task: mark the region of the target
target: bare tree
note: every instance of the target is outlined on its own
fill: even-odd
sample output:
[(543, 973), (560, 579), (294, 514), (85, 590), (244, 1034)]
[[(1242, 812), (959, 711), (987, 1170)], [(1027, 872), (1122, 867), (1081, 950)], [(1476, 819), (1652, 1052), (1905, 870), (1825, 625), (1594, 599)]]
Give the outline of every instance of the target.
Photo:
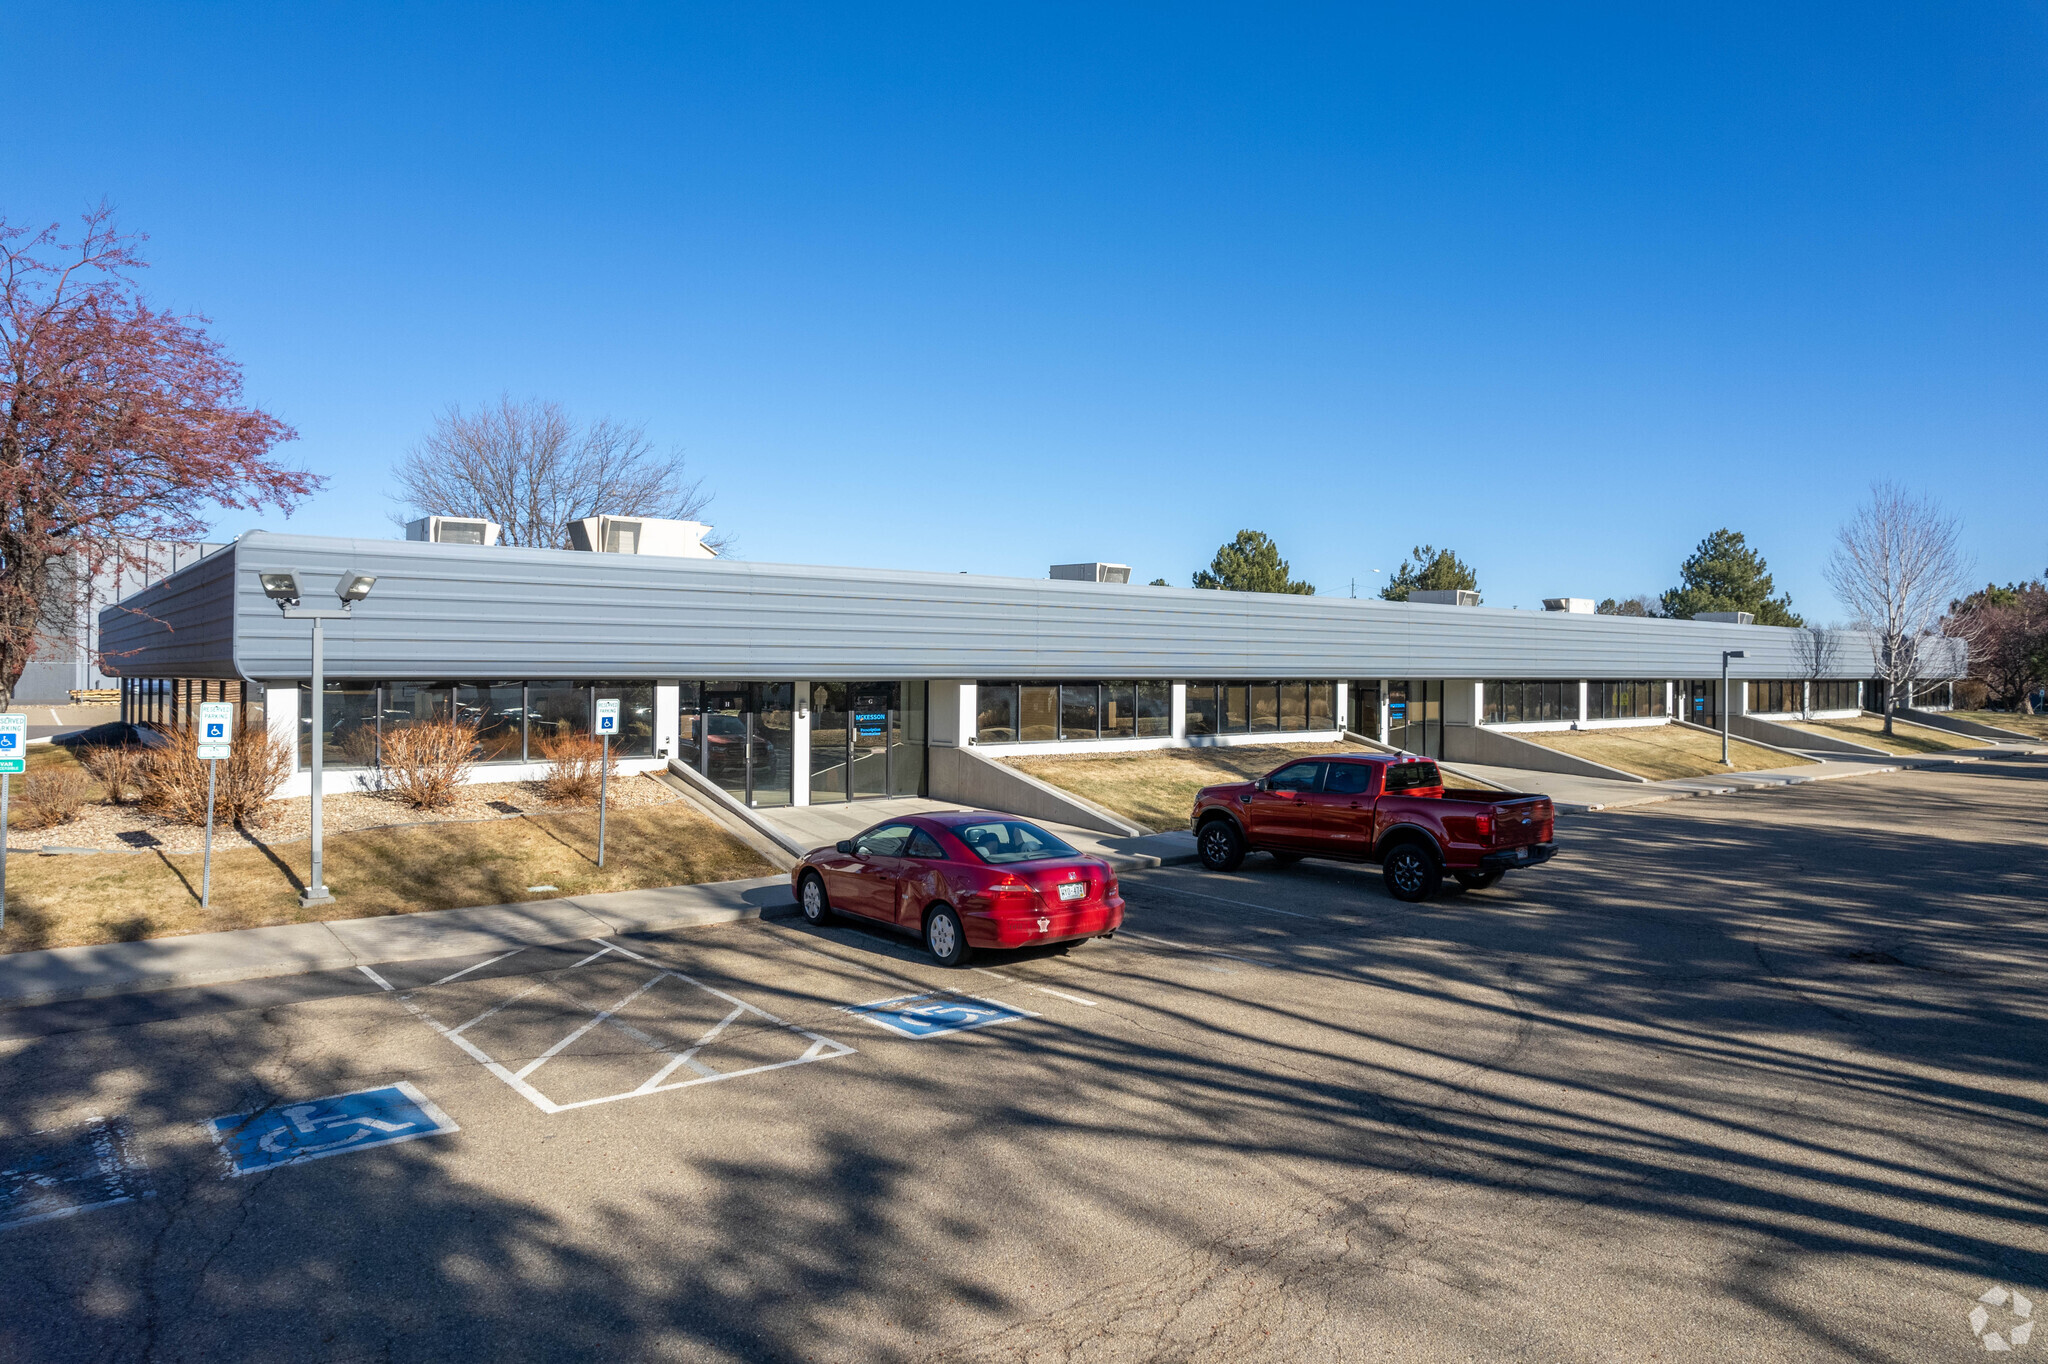
[[(397, 501), (415, 515), (475, 516), (501, 525), (501, 542), (510, 546), (566, 548), (570, 520), (601, 514), (699, 520), (712, 500), (699, 481), (687, 480), (681, 452), (659, 453), (641, 428), (605, 418), (580, 426), (554, 401), (515, 401), (503, 395), (495, 405), (471, 414), (454, 405), (436, 418), (433, 430), (396, 465)], [(731, 547), (729, 539), (707, 535), (705, 545), (720, 552)]]
[(1811, 719), (1812, 683), (1828, 679), (1834, 673), (1841, 651), (1839, 634), (1831, 627), (1811, 625), (1795, 628), (1792, 635), (1794, 650), (1808, 684), (1802, 703), (1802, 716)]
[(1892, 733), (1894, 711), (1912, 702), (1912, 684), (1926, 676), (1932, 653), (1947, 658), (1948, 650), (1929, 648), (1942, 638), (1938, 629), (1949, 604), (1965, 586), (1969, 569), (1959, 547), (1960, 524), (1934, 502), (1887, 481), (1873, 484), (1870, 500), (1838, 532), (1837, 546), (1825, 570), (1828, 582), (1861, 625), (1878, 637), (1874, 664), (1886, 687), (1884, 731)]

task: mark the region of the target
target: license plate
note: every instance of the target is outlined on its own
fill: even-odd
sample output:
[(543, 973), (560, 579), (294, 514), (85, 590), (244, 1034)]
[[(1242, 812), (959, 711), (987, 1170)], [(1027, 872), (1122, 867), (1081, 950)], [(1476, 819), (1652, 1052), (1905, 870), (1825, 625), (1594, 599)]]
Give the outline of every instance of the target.
[(1089, 891), (1085, 883), (1077, 882), (1061, 883), (1058, 887), (1058, 897), (1062, 902), (1075, 901), (1084, 899)]
[(1515, 855), (1518, 860), (1526, 860), (1530, 855), (1530, 849), (1526, 846), (1517, 849)]

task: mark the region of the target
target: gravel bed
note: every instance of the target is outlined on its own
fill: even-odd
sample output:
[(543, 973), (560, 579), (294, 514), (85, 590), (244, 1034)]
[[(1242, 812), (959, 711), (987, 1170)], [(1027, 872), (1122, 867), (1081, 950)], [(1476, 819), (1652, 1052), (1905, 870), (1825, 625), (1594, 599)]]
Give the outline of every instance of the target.
[[(450, 806), (434, 811), (414, 810), (385, 793), (328, 794), (323, 801), (323, 829), (327, 835), (389, 827), (483, 821), (596, 809), (595, 800), (579, 805), (548, 803), (535, 781), (465, 785)], [(37, 830), (10, 829), (7, 844), (9, 853), (36, 853), (51, 849), (84, 852), (198, 852), (204, 845), (204, 827), (171, 822), (130, 805), (88, 804), (68, 823)], [(214, 847), (271, 846), (303, 840), (310, 835), (310, 797), (298, 797), (271, 802), (271, 818), (258, 830), (216, 825)], [(649, 808), (682, 800), (681, 794), (649, 774), (624, 775), (610, 787), (609, 806), (613, 809)]]

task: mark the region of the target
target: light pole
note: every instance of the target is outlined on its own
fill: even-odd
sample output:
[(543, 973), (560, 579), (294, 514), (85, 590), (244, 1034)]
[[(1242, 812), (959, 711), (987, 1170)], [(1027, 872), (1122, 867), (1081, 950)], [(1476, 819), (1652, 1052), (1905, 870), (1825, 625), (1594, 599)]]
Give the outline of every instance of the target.
[(258, 571), (264, 593), (278, 605), (284, 618), (312, 620), (311, 653), (310, 831), (311, 863), (307, 888), (300, 898), (302, 908), (328, 903), (333, 899), (324, 882), (324, 855), (322, 817), (324, 725), (324, 622), (328, 619), (351, 619), (353, 605), (368, 596), (376, 576), (348, 571), (341, 574), (335, 589), (342, 606), (339, 610), (300, 607), (302, 575), (294, 571)]
[(1732, 766), (1729, 755), (1729, 731), (1730, 701), (1729, 660), (1745, 658), (1745, 652), (1741, 650), (1723, 650), (1722, 655), (1722, 671), (1721, 706), (1722, 751), (1721, 762), (1723, 766)]

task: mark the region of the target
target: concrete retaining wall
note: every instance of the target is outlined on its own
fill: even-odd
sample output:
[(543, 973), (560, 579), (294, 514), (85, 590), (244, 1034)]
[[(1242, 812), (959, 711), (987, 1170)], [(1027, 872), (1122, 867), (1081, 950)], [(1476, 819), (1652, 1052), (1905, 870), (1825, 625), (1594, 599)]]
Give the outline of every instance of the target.
[(1516, 738), (1483, 726), (1446, 726), (1444, 730), (1444, 752), (1448, 760), (1495, 766), (1509, 767), (1647, 784), (1650, 779)]
[[(1729, 732), (1732, 736), (1775, 748), (1805, 751), (1834, 752), (1859, 755), (1894, 756), (1884, 749), (1788, 726), (1746, 715), (1729, 716)], [(1698, 726), (1712, 729), (1718, 734), (1718, 726)]]
[(2039, 739), (2026, 734), (1956, 717), (1950, 714), (1909, 709), (1895, 713), (1898, 717), (1926, 727), (1977, 737), (2000, 740), (2014, 740), (2025, 743), (2040, 743)]
[(981, 756), (971, 748), (933, 747), (928, 750), (927, 782), (931, 798), (974, 808), (995, 810), (1116, 835), (1137, 836), (1151, 832), (1086, 799), (1060, 789), (998, 761)]
[(726, 826), (772, 863), (786, 870), (809, 851), (697, 770), (672, 759), (667, 764), (665, 779), (690, 796), (700, 808)]

